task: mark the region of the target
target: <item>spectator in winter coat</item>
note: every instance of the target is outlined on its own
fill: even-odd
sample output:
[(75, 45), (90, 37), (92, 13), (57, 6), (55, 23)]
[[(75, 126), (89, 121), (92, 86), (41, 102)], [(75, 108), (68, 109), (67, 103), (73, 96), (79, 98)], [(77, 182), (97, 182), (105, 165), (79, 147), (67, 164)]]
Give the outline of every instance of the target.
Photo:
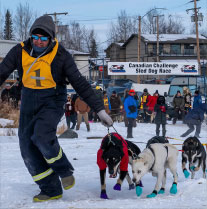
[(179, 90), (178, 90), (176, 95), (174, 96), (173, 100), (173, 104), (175, 115), (175, 117), (173, 119), (173, 124), (175, 124), (178, 118), (181, 116), (182, 121), (184, 118), (184, 99), (181, 94)]
[[(76, 124), (76, 118), (75, 105), (73, 101), (72, 100), (71, 95), (68, 95), (66, 104), (65, 105), (65, 115), (68, 128), (68, 129), (72, 128), (70, 129), (74, 129)], [(70, 123), (72, 122), (72, 127), (70, 127)]]
[(110, 114), (111, 108), (110, 100), (108, 96), (107, 95), (106, 91), (103, 92), (103, 97), (104, 105), (106, 113)]
[(90, 128), (88, 120), (88, 114), (90, 110), (90, 107), (85, 103), (81, 97), (78, 97), (75, 102), (75, 110), (77, 113), (77, 123), (76, 130), (79, 130), (80, 129), (80, 125), (82, 121), (82, 117), (83, 118), (87, 128), (87, 131), (90, 131)]
[(157, 100), (157, 105), (156, 103), (154, 108), (155, 116), (156, 132), (156, 136), (159, 136), (160, 132), (160, 125), (162, 125), (162, 136), (165, 137), (166, 133), (166, 115), (167, 105), (165, 103), (165, 97), (163, 96), (159, 96)]
[(19, 103), (21, 99), (21, 86), (18, 81), (11, 87), (10, 92), (10, 96), (12, 100), (14, 108), (18, 108), (19, 107)]
[(19, 128), (18, 132), (21, 154), (24, 160), (26, 166), (34, 181), (39, 185), (41, 192), (33, 197), (33, 201), (38, 202), (61, 198), (63, 193), (62, 188), (69, 189), (75, 184), (75, 179), (73, 175), (74, 168), (69, 161), (60, 145), (56, 136), (57, 126), (64, 113), (64, 107), (67, 94), (66, 85), (69, 81), (75, 90), (84, 100), (92, 108), (96, 111), (103, 124), (110, 126), (114, 123), (104, 109), (103, 101), (98, 99), (90, 85), (80, 73), (71, 55), (58, 41), (55, 37), (55, 25), (51, 16), (45, 15), (36, 19), (31, 27), (29, 39), (14, 46), (8, 53), (4, 59), (0, 64), (0, 87), (9, 76), (17, 68), (22, 88)]
[(185, 114), (187, 114), (191, 108), (191, 98), (192, 96), (189, 89), (187, 87), (183, 87), (183, 91), (184, 101), (184, 106)]
[(195, 137), (199, 138), (201, 136), (199, 136), (201, 129), (201, 123), (203, 122), (204, 118), (204, 114), (207, 110), (207, 104), (200, 104), (199, 106), (190, 111), (189, 112), (185, 117), (185, 121), (187, 125), (189, 128), (185, 133), (181, 135), (181, 137), (185, 137), (189, 135), (189, 134), (195, 130), (194, 126), (196, 126)]
[(202, 105), (202, 99), (200, 95), (198, 90), (196, 90), (194, 94), (193, 108), (193, 109), (199, 107), (200, 105), (201, 103)]
[[(124, 107), (123, 109), (124, 109), (123, 113), (125, 126), (126, 128), (128, 125), (128, 120), (126, 116), (126, 112)], [(129, 95), (129, 89), (126, 89), (124, 93), (124, 96), (123, 103), (124, 105), (125, 100)]]
[(148, 110), (147, 104), (149, 100), (150, 94), (149, 94), (147, 89), (146, 88), (143, 90), (143, 94), (141, 96), (140, 111), (140, 112), (142, 115), (144, 122), (146, 123), (150, 120), (148, 115), (147, 114), (147, 108)]
[(1, 98), (2, 102), (6, 102), (5, 103), (7, 102), (9, 105), (10, 99), (10, 92), (11, 88), (10, 84), (6, 84), (4, 89), (3, 90), (1, 94)]
[(118, 118), (120, 114), (122, 103), (120, 98), (117, 94), (116, 91), (113, 91), (111, 96), (110, 99), (111, 108), (111, 112), (110, 114), (114, 122), (115, 121), (118, 119)]
[(152, 95), (154, 96), (149, 96), (149, 99), (147, 105), (148, 109), (147, 113), (152, 117), (150, 119), (151, 123), (152, 123), (154, 119), (154, 107), (157, 102), (158, 97), (159, 95), (157, 91)]
[(128, 118), (127, 134), (127, 138), (133, 138), (132, 131), (134, 120), (136, 119), (137, 115), (137, 103), (135, 99), (134, 98), (135, 92), (132, 88), (129, 92), (129, 96), (125, 99), (124, 103), (124, 107), (126, 114), (127, 120)]

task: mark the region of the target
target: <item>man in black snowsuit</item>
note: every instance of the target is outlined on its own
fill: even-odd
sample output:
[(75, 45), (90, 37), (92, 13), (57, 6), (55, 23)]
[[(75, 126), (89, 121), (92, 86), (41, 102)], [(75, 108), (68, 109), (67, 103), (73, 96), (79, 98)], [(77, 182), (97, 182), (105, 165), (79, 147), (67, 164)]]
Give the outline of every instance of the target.
[(188, 113), (185, 117), (185, 122), (187, 125), (189, 129), (183, 134), (182, 133), (181, 137), (185, 137), (189, 135), (189, 134), (195, 130), (194, 126), (196, 126), (195, 137), (200, 138), (199, 134), (200, 134), (201, 129), (201, 125), (204, 119), (204, 114), (207, 110), (207, 104), (200, 104), (199, 106), (192, 110), (188, 112)]
[(66, 101), (66, 84), (69, 81), (78, 94), (82, 97), (87, 104), (97, 112), (100, 119), (104, 125), (111, 126), (113, 122), (109, 115), (107, 115), (104, 109), (103, 101), (97, 98), (93, 90), (90, 85), (80, 73), (72, 57), (64, 47), (60, 45), (55, 37), (55, 25), (51, 16), (45, 15), (35, 20), (30, 30), (30, 38), (12, 48), (0, 65), (0, 86), (4, 82), (13, 71), (17, 69), (22, 86), (20, 114), (19, 129), (18, 133), (21, 153), (26, 166), (34, 180), (39, 186), (41, 191), (39, 195), (34, 196), (33, 201), (45, 201), (53, 199), (57, 199), (62, 197), (62, 187), (69, 190), (75, 183), (75, 179), (73, 175), (73, 167), (60, 146), (56, 136), (56, 130), (59, 122), (64, 113), (64, 105)]
[(173, 99), (173, 104), (175, 115), (175, 117), (173, 119), (173, 124), (175, 124), (179, 117), (180, 115), (182, 120), (184, 119), (184, 100), (183, 96), (182, 96), (180, 91), (178, 89), (177, 93)]
[(157, 100), (157, 105), (156, 103), (154, 108), (155, 116), (156, 132), (156, 136), (159, 136), (160, 134), (160, 125), (162, 125), (162, 136), (165, 137), (166, 131), (166, 115), (167, 105), (165, 103), (165, 97), (163, 96), (159, 96)]

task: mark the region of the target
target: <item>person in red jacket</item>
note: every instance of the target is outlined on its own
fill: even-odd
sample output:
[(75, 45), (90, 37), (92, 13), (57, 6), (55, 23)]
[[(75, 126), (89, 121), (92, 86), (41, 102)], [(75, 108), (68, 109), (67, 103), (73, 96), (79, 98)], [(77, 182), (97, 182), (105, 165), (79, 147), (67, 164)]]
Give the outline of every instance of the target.
[(154, 113), (154, 108), (156, 103), (157, 105), (157, 100), (159, 96), (159, 94), (157, 90), (153, 95), (154, 96), (149, 96), (149, 100), (147, 104), (148, 109), (147, 113), (152, 117), (150, 118), (151, 124), (154, 120), (154, 116), (155, 118)]

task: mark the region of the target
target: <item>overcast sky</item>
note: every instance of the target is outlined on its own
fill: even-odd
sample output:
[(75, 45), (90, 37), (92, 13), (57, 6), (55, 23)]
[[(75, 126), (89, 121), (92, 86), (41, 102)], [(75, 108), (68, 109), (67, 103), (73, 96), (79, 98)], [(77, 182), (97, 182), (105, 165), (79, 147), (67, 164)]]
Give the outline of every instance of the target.
[[(190, 19), (192, 12), (186, 13), (186, 9), (193, 8), (193, 3), (188, 0), (122, 0), (29, 0), (0, 0), (0, 8), (1, 14), (5, 14), (5, 9), (10, 9), (11, 13), (15, 13), (17, 5), (21, 2), (22, 3), (28, 2), (30, 6), (33, 10), (39, 16), (46, 13), (63, 12), (68, 12), (68, 15), (64, 15), (57, 17), (60, 21), (66, 24), (71, 20), (75, 20), (80, 23), (90, 28), (94, 28), (99, 38), (99, 42), (103, 42), (107, 39), (106, 35), (111, 21), (116, 21), (117, 16), (121, 10), (125, 10), (127, 14), (131, 16), (135, 15), (139, 15), (143, 16), (150, 9), (154, 7), (161, 8), (165, 8), (168, 10), (160, 10), (161, 14), (169, 14), (178, 16), (182, 19), (184, 24), (187, 28), (186, 33), (189, 33), (189, 29), (191, 24)], [(201, 11), (205, 17), (205, 20), (202, 24), (202, 28), (207, 28), (207, 0), (201, 0), (197, 2), (198, 7), (201, 7)]]

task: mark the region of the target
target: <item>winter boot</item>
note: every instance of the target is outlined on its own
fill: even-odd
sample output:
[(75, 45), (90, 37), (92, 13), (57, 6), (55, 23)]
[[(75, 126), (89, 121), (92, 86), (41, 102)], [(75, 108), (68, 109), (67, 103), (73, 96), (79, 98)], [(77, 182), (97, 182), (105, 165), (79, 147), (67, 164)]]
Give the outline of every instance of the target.
[(34, 196), (33, 198), (33, 202), (42, 202), (50, 200), (59, 199), (62, 197), (62, 194), (55, 196), (51, 197), (47, 195), (43, 192), (38, 193), (40, 194)]
[(162, 131), (162, 135), (164, 138), (166, 134), (166, 130), (164, 128)]
[(90, 124), (86, 125), (88, 133), (90, 130), (90, 126), (88, 125)]
[(62, 185), (65, 190), (67, 190), (71, 188), (75, 185), (75, 179), (73, 175), (67, 177), (61, 178)]
[(80, 125), (76, 125), (76, 130), (79, 130), (80, 129)]

